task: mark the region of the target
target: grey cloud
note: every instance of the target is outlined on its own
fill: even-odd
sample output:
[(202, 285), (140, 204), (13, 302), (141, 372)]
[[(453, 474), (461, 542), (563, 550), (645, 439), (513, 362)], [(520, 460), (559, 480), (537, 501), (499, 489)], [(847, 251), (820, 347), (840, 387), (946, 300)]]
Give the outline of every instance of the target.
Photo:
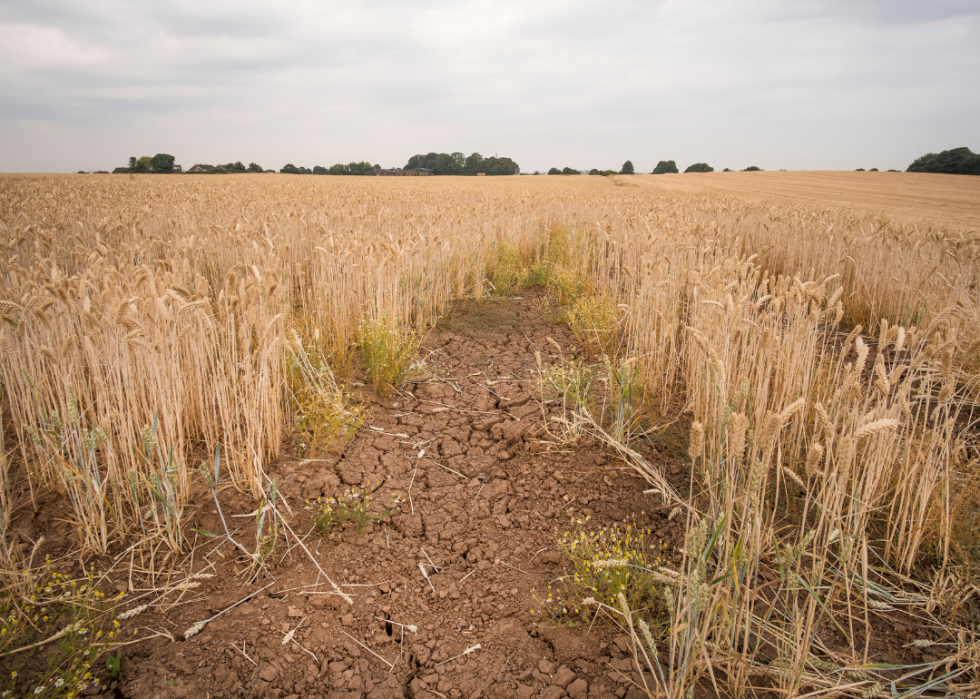
[(767, 167), (855, 167), (874, 157), (879, 167), (903, 166), (920, 151), (978, 143), (980, 53), (974, 41), (980, 22), (974, 3), (943, 0), (937, 2), (813, 0), (798, 3), (659, 0), (610, 4), (596, 1), (478, 2), (273, 3), (256, 0), (163, 3), (114, 0), (17, 0), (0, 5), (0, 30), (27, 44), (0, 54), (0, 170), (36, 169), (39, 149), (62, 138), (69, 146), (42, 162), (61, 163), (60, 169), (107, 167), (134, 149), (149, 152), (165, 141), (184, 160), (264, 159), (268, 162), (326, 163), (365, 157), (393, 165), (419, 150), (478, 150), (511, 155), (527, 170), (574, 162), (608, 168), (629, 157), (646, 170), (659, 159), (748, 161)]
[[(960, 17), (975, 17), (980, 15), (980, 9), (973, 0), (818, 0), (814, 4), (817, 12), (829, 17), (881, 26), (883, 24), (916, 24), (927, 23)], [(803, 7), (808, 7), (807, 3), (803, 3)]]

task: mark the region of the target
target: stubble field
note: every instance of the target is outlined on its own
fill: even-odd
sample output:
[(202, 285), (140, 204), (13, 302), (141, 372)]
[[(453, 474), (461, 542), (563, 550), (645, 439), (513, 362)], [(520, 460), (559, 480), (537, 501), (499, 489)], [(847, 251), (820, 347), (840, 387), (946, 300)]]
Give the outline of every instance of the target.
[(2, 377), (0, 564), (4, 581), (0, 668), (13, 695), (196, 696), (488, 697), (493, 696), (967, 696), (980, 690), (976, 558), (980, 554), (976, 419), (980, 340), (980, 192), (972, 179), (886, 173), (719, 173), (681, 176), (384, 179), (284, 176), (5, 176), (0, 179), (0, 370)]

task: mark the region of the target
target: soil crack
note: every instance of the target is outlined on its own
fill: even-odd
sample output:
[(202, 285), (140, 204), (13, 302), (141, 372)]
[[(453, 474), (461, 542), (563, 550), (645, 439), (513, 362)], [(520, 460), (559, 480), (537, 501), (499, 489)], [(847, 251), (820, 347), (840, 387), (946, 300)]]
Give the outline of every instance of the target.
[[(345, 487), (370, 494), (373, 510), (394, 509), (389, 518), (334, 528), (326, 537), (313, 530), (305, 540), (321, 566), (357, 600), (351, 607), (330, 593), (310, 561), (292, 553), (272, 563), (279, 585), (211, 623), (206, 631), (184, 643), (202, 663), (198, 672), (175, 675), (174, 646), (157, 640), (133, 649), (126, 660), (136, 668), (123, 692), (132, 697), (195, 696), (230, 697), (249, 687), (254, 697), (400, 697), (625, 696), (626, 684), (610, 677), (604, 667), (616, 633), (605, 625), (575, 629), (543, 614), (549, 583), (568, 569), (555, 540), (571, 517), (590, 517), (598, 525), (615, 525), (632, 515), (638, 525), (655, 529), (673, 551), (682, 534), (626, 471), (611, 468), (599, 445), (549, 452), (536, 443), (544, 421), (558, 409), (535, 397), (536, 348), (547, 348), (546, 362), (579, 355), (577, 344), (566, 327), (548, 322), (542, 310), (543, 294), (532, 289), (518, 302), (461, 303), (421, 343), (432, 374), (411, 380), (386, 406), (362, 389), (371, 414), (340, 455), (322, 459), (282, 458), (274, 470), (284, 495), (293, 502), (339, 495)], [(321, 661), (317, 668), (311, 658), (280, 644), (296, 613), (309, 617), (295, 638)], [(234, 590), (238, 582), (229, 569), (209, 582), (214, 596)], [(290, 524), (299, 533), (310, 530), (308, 514), (296, 507)], [(263, 666), (261, 674), (229, 646), (244, 647)], [(193, 604), (174, 613), (195, 616)]]

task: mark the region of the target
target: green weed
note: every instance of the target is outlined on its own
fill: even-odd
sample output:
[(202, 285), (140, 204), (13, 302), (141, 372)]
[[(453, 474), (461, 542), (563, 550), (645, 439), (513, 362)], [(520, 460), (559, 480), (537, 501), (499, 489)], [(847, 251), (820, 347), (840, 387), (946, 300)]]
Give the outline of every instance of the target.
[(121, 652), (116, 655), (109, 655), (106, 659), (106, 666), (110, 677), (114, 680), (119, 680), (121, 673)]
[[(8, 587), (0, 604), (0, 653), (7, 668), (12, 668), (6, 678), (7, 689), (0, 693), (0, 697), (28, 696), (49, 699), (65, 699), (79, 696), (100, 686), (101, 681), (93, 670), (96, 662), (118, 639), (121, 625), (115, 617), (115, 609), (124, 593), (108, 597), (97, 589), (94, 575), (77, 581), (53, 570), (48, 560), (40, 571), (25, 570), (17, 587), (23, 593)], [(46, 659), (43, 664), (30, 661), (40, 655)]]
[(492, 286), (496, 295), (506, 296), (515, 294), (527, 284), (530, 270), (523, 258), (517, 245), (497, 242), (494, 246), (487, 263), (487, 277)]
[(349, 396), (342, 391), (327, 359), (314, 344), (304, 345), (295, 333), (289, 356), (295, 426), (299, 433), (299, 454), (316, 454), (319, 446), (334, 447), (345, 442), (353, 435), (363, 422), (364, 417), (360, 408), (351, 404)]
[(407, 378), (415, 358), (417, 339), (412, 333), (403, 330), (398, 320), (387, 316), (381, 316), (380, 318), (361, 321), (357, 330), (358, 345), (366, 368), (367, 376), (379, 394), (386, 397), (391, 394), (393, 387), (398, 386)]
[(396, 495), (391, 505), (378, 512), (371, 511), (371, 495), (348, 487), (338, 497), (320, 498), (307, 502), (306, 509), (310, 512), (313, 523), (321, 533), (327, 533), (335, 527), (352, 522), (358, 534), (363, 532), (368, 523), (388, 517), (405, 501)]
[(614, 356), (618, 348), (620, 315), (614, 301), (606, 296), (579, 295), (565, 313), (565, 319), (571, 331), (580, 342), (589, 346), (596, 352)]
[(588, 530), (589, 516), (584, 519), (572, 519), (570, 528), (558, 537), (558, 546), (572, 562), (572, 570), (558, 580), (556, 585), (549, 585), (547, 598), (537, 601), (539, 612), (558, 621), (573, 624), (590, 621), (593, 611), (586, 600), (590, 598), (611, 605), (616, 605), (618, 595), (623, 594), (634, 610), (659, 625), (662, 614), (662, 597), (658, 592), (664, 576), (658, 571), (665, 562), (663, 542), (654, 543), (650, 531), (636, 526), (628, 520), (624, 526), (604, 527), (598, 530)]
[(617, 594), (623, 593), (634, 610), (653, 610), (659, 580), (662, 576), (658, 571), (665, 561), (663, 554), (665, 546), (664, 542), (653, 543), (650, 532), (628, 521), (622, 526), (604, 527), (595, 531), (587, 531), (585, 527), (589, 521), (574, 519), (572, 528), (559, 537), (559, 545), (572, 561), (573, 569), (570, 580), (585, 595), (610, 604), (615, 604)]
[[(566, 410), (578, 412), (587, 407), (588, 402), (596, 376), (592, 368), (584, 365), (581, 360), (576, 359), (568, 361), (549, 365), (542, 368), (542, 378), (545, 390), (545, 398), (555, 398), (561, 400)], [(549, 391), (554, 395), (548, 396)]]
[(642, 421), (644, 412), (642, 383), (639, 379), (639, 364), (634, 360), (621, 359), (614, 361), (607, 356), (603, 357), (606, 373), (608, 421), (608, 431), (612, 439), (627, 446), (642, 434)]
[[(278, 542), (279, 530), (279, 520), (274, 506), (277, 496), (277, 480), (271, 479), (268, 484), (265, 499), (256, 512), (256, 547), (255, 562), (261, 566), (268, 557), (274, 552)], [(266, 516), (271, 513), (270, 522), (266, 527)]]

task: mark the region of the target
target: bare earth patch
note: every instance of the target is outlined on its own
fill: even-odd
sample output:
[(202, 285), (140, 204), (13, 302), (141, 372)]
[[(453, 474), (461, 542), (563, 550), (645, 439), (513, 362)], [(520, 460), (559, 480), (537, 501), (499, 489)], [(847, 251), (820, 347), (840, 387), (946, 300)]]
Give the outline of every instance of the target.
[[(323, 568), (355, 601), (351, 607), (336, 596), (301, 551), (271, 557), (275, 585), (210, 623), (201, 634), (175, 644), (163, 638), (130, 648), (124, 657), (122, 691), (128, 697), (232, 696), (277, 697), (608, 697), (626, 697), (634, 679), (628, 643), (608, 622), (574, 628), (553, 623), (540, 609), (548, 584), (568, 569), (557, 547), (555, 533), (573, 517), (589, 516), (597, 525), (616, 525), (630, 515), (666, 543), (672, 556), (683, 538), (683, 522), (669, 522), (656, 497), (642, 495), (642, 483), (627, 469), (609, 461), (597, 445), (549, 454), (535, 445), (542, 423), (542, 408), (535, 394), (536, 347), (548, 362), (558, 358), (550, 338), (571, 358), (575, 344), (566, 327), (547, 322), (541, 313), (542, 296), (532, 290), (523, 300), (463, 305), (424, 338), (422, 356), (441, 371), (419, 377), (383, 406), (366, 387), (360, 398), (372, 404), (367, 421), (340, 455), (320, 461), (284, 458), (274, 471), (294, 515), (283, 513), (300, 535), (311, 529), (304, 501), (333, 496), (346, 487), (364, 488), (378, 504), (404, 499), (390, 519), (369, 523), (360, 534), (351, 524), (326, 536), (314, 531), (305, 541)], [(272, 581), (260, 580), (247, 587), (234, 573), (234, 551), (227, 545), (211, 557), (219, 572), (204, 591), (207, 601), (170, 610), (162, 621), (177, 638), (188, 627)], [(651, 450), (647, 458), (666, 467), (679, 489), (686, 489), (686, 468)], [(206, 502), (194, 527), (218, 532), (221, 525)], [(224, 509), (245, 514), (250, 504), (242, 500)], [(293, 641), (283, 645), (283, 637), (298, 625)]]

